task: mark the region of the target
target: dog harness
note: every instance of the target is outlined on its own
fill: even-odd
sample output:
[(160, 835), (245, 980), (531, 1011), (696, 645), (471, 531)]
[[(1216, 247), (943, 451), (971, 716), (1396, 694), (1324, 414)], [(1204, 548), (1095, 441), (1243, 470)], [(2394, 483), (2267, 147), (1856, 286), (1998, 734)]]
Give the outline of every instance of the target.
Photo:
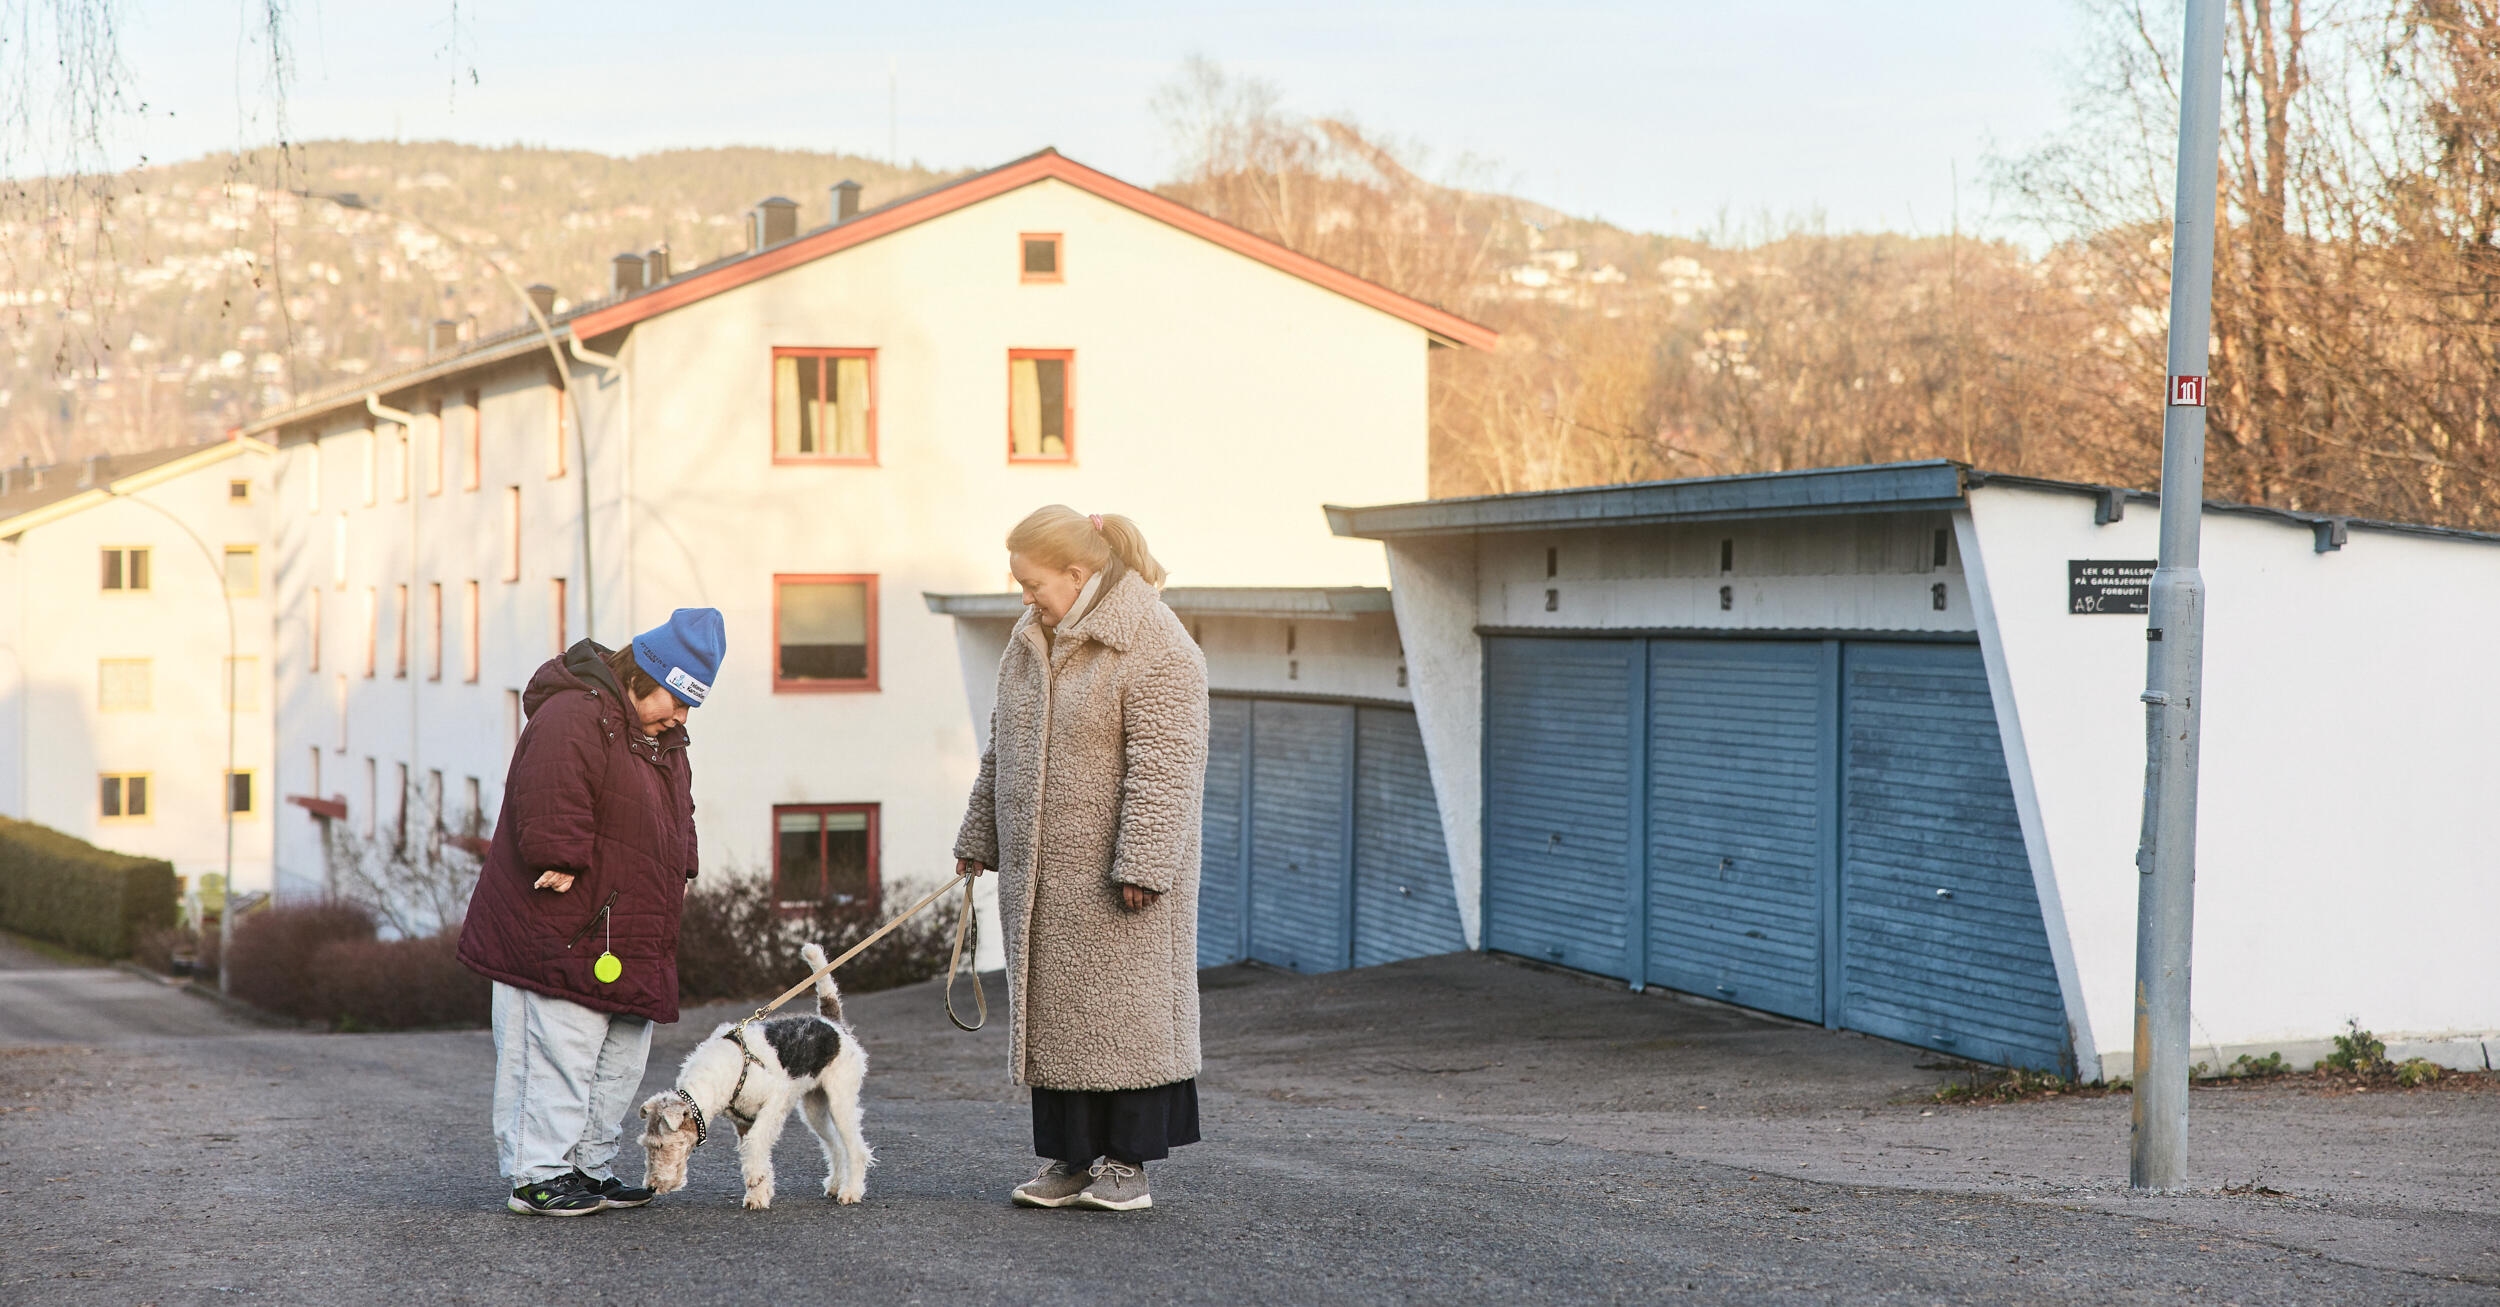
[[(738, 1077), (731, 1095), (721, 1110), (738, 1122), (741, 1131), (752, 1128), (756, 1120), (753, 1115), (739, 1111), (737, 1106), (751, 1068), (764, 1065), (763, 1061), (753, 1053), (743, 1037), (746, 1022), (739, 1022), (721, 1037), (737, 1046), (743, 1058)], [(702, 1141), (699, 1133), (698, 1144)]]

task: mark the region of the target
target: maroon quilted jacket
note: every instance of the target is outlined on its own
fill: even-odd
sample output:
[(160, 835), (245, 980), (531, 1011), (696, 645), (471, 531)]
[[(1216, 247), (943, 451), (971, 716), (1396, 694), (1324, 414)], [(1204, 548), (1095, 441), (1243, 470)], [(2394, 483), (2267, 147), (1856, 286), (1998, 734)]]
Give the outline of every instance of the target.
[[(585, 639), (535, 672), (523, 698), (527, 720), (507, 775), (500, 814), (459, 941), (458, 958), (488, 978), (609, 1012), (674, 1023), (678, 1016), (676, 946), (685, 888), (698, 866), (686, 732), (681, 725), (655, 738), (643, 736), (599, 646)], [(578, 876), (567, 894), (531, 888), (540, 873), (553, 869)], [(614, 983), (597, 981), (592, 964), (611, 948), (624, 966)]]

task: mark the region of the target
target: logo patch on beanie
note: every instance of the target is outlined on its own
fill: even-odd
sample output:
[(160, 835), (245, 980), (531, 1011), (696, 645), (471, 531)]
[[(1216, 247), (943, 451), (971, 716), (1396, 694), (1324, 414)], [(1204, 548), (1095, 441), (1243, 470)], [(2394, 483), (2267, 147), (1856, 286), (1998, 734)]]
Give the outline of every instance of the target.
[(672, 666), (664, 679), (664, 684), (675, 694), (690, 705), (699, 706), (705, 700), (710, 688), (707, 684), (696, 680), (682, 668)]

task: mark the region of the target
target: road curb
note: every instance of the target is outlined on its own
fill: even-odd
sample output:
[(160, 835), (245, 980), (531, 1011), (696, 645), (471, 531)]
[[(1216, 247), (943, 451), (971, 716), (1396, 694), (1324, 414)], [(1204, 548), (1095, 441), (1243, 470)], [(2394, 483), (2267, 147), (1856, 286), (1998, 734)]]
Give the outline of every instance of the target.
[(193, 979), (168, 976), (148, 969), (132, 961), (124, 960), (112, 964), (115, 969), (201, 999), (224, 1009), (230, 1014), (254, 1024), (277, 1029), (322, 1029), (321, 1024), (282, 1017), (225, 993), (216, 987), (202, 984)]

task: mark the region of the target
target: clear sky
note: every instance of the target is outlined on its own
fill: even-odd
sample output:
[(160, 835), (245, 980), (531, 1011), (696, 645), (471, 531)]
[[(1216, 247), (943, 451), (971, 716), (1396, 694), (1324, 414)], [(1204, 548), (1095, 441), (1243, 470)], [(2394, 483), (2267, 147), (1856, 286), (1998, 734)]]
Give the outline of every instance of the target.
[[(628, 154), (661, 147), (755, 144), (887, 154), (889, 67), (899, 88), (891, 131), (903, 157), (941, 166), (987, 166), (1047, 145), (1136, 182), (1165, 178), (1175, 159), (1148, 101), (1193, 53), (1278, 86), (1289, 110), (1341, 116), (1430, 150), (1431, 173), (1472, 155), (1484, 180), (1554, 207), (1640, 229), (1689, 232), (1717, 221), (1821, 215), (1832, 228), (1944, 229), (1958, 164), (1964, 225), (1986, 224), (1985, 154), (2024, 148), (2057, 123), (2078, 22), (2068, 0), (1653, 0), (1649, 3), (1516, 5), (1323, 0), (1246, 4), (1103, 3), (1086, 7), (965, 0), (866, 5), (792, 0), (571, 4), (534, 0), (306, 0), (289, 6), (296, 78), (287, 123), (292, 136), (548, 144)], [(128, 145), (162, 161), (223, 149), (269, 134), (259, 52), (245, 43), (238, 0), (132, 0), (128, 57), (149, 118)]]

